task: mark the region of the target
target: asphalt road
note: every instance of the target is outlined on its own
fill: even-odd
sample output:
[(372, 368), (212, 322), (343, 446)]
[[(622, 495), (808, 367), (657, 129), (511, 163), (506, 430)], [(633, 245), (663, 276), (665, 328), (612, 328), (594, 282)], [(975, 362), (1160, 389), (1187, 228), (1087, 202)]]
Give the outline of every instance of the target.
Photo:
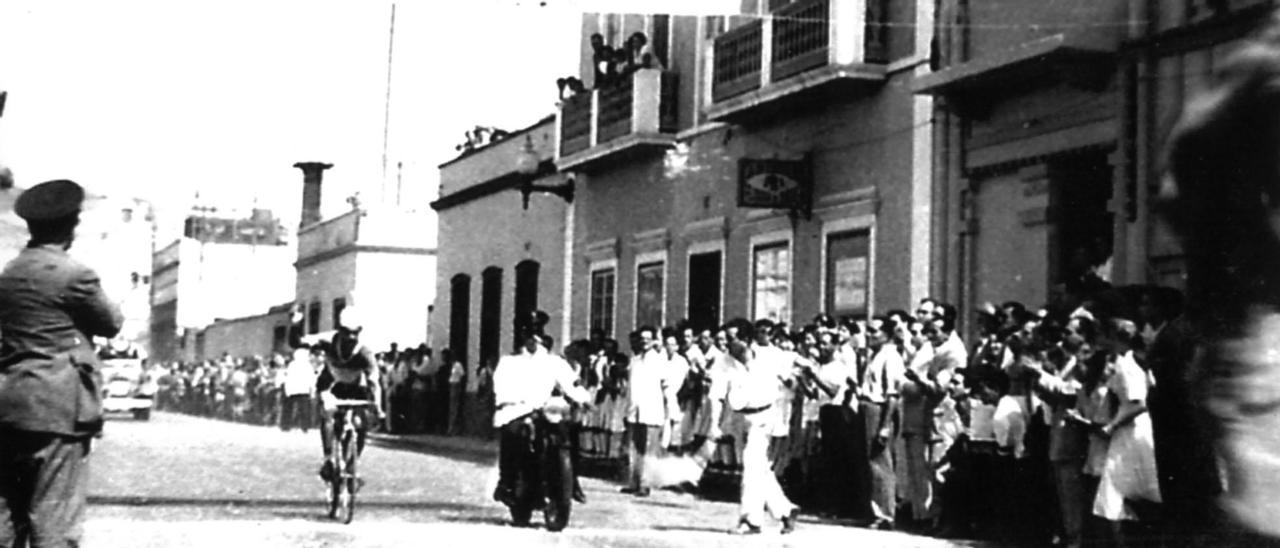
[(359, 496), (355, 522), (346, 525), (327, 519), (324, 485), (315, 474), (320, 462), (319, 435), (160, 413), (147, 422), (111, 418), (91, 457), (90, 507), (83, 544), (89, 548), (166, 546), (237, 548), (264, 546), (586, 546), (815, 546), (856, 544), (866, 546), (956, 546), (947, 542), (898, 533), (870, 531), (803, 517), (795, 534), (780, 536), (775, 527), (758, 536), (740, 537), (725, 534), (736, 518), (735, 505), (663, 490), (644, 500), (617, 493), (617, 485), (584, 477), (589, 503), (575, 506), (569, 529), (561, 533), (509, 526), (506, 508), (488, 498), (496, 481), (495, 457), (474, 447), (438, 448), (432, 452), (404, 444), (377, 443), (366, 450), (361, 462), (361, 475), (368, 481)]

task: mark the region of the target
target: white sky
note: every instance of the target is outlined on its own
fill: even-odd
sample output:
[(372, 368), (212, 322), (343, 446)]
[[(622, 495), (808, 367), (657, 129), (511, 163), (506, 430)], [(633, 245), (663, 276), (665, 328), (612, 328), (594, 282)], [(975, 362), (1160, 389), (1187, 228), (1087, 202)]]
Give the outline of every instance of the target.
[[(326, 212), (341, 211), (344, 197), (358, 190), (367, 201), (377, 196), (382, 180), (382, 155), (390, 1), (223, 0), (218, 2), (5, 0), (0, 5), (0, 88), (10, 94), (0, 125), (0, 164), (11, 166), (20, 187), (55, 178), (73, 178), (97, 194), (138, 196), (155, 202), (167, 224), (174, 225), (199, 192), (204, 201), (223, 207), (270, 207), (289, 219), (296, 219), (302, 174), (290, 166), (297, 161), (325, 161), (336, 165), (326, 173), (324, 191)], [(478, 124), (517, 129), (551, 113), (556, 99), (555, 78), (577, 72), (582, 11), (723, 13), (736, 9), (740, 0), (480, 0), (397, 2), (388, 171), (393, 189), (397, 162), (402, 162), (404, 198), (425, 201), (437, 184), (437, 165), (453, 157), (464, 131)]]

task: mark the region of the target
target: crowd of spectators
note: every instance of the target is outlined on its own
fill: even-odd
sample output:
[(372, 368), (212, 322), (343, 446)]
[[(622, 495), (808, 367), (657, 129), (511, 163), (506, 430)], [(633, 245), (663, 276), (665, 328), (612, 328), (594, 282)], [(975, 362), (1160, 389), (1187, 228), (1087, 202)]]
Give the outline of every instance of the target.
[[(627, 80), (632, 74), (641, 69), (663, 69), (664, 62), (653, 50), (646, 35), (642, 32), (633, 32), (621, 46), (613, 46), (606, 43), (603, 35), (599, 33), (592, 34), (590, 38), (593, 72), (593, 89), (600, 89), (616, 85)], [(571, 76), (557, 79), (559, 96), (562, 101), (588, 90), (586, 84), (576, 77)]]
[(927, 298), (912, 312), (897, 309), (870, 319), (818, 317), (804, 326), (737, 320), (716, 328), (643, 327), (629, 335), (629, 353), (602, 333), (568, 345), (563, 353), (597, 403), (580, 416), (580, 449), (584, 456), (632, 461), (627, 493), (647, 493), (645, 472), (634, 465), (674, 457), (691, 459), (706, 467), (704, 475), (742, 470), (743, 415), (728, 408), (729, 377), (736, 363), (729, 350), (738, 330), (755, 328), (754, 355), (779, 355), (759, 348), (774, 346), (786, 357), (776, 361), (776, 401), (766, 412), (775, 414), (769, 454), (772, 467), (789, 498), (806, 509), (880, 528), (956, 537), (998, 539), (1024, 545), (1080, 546), (1084, 539), (1122, 541), (1188, 527), (1185, 500), (1197, 497), (1176, 491), (1220, 489), (1212, 456), (1178, 441), (1191, 410), (1182, 405), (1177, 380), (1158, 385), (1155, 378), (1185, 369), (1195, 341), (1179, 321), (1181, 294), (1171, 289), (1145, 286), (1119, 289), (1093, 287), (1094, 294), (1067, 307), (1028, 308), (1020, 303), (986, 304), (974, 312), (975, 339), (963, 342), (957, 307)]
[[(174, 363), (152, 366), (148, 373), (157, 381), (156, 409), (246, 423), (278, 426), (285, 430), (296, 428), (307, 430), (318, 421), (318, 399), (315, 392), (316, 378), (321, 369), (323, 358), (319, 352), (301, 349), (291, 355), (280, 353), (267, 357), (260, 356), (234, 357), (225, 355), (221, 358), (189, 363)], [(447, 348), (436, 361), (431, 349), (424, 344), (402, 350), (394, 342), (387, 351), (377, 354), (388, 417), (379, 429), (396, 434), (456, 434), (462, 431), (463, 372), (461, 363), (451, 360)]]
[[(643, 327), (630, 334), (626, 351), (600, 331), (566, 346), (562, 353), (596, 403), (577, 414), (577, 445), (584, 460), (610, 461), (628, 470), (629, 493), (665, 486), (642, 468), (665, 457), (695, 461), (703, 479), (740, 473), (744, 437), (742, 416), (728, 405), (731, 370), (739, 366), (727, 347), (741, 329), (752, 330), (754, 350), (771, 346), (778, 379), (769, 456), (773, 471), (789, 497), (806, 509), (884, 529), (897, 528), (936, 535), (1077, 546), (1086, 538), (1112, 538), (1187, 525), (1185, 500), (1221, 489), (1211, 454), (1177, 441), (1193, 410), (1182, 406), (1177, 379), (1158, 385), (1155, 379), (1185, 369), (1195, 340), (1179, 319), (1180, 295), (1176, 290), (1146, 286), (1100, 291), (1077, 306), (1030, 309), (1017, 302), (984, 305), (974, 312), (974, 340), (962, 341), (957, 307), (926, 298), (913, 313), (898, 309), (867, 319), (818, 316), (804, 326), (736, 320), (715, 328)], [(302, 349), (291, 356), (231, 358), (165, 366), (157, 370), (159, 409), (285, 428), (309, 428), (315, 417), (314, 381), (321, 357)], [(466, 368), (445, 349), (436, 356), (425, 344), (401, 350), (394, 345), (378, 356), (388, 413), (383, 429), (395, 433), (463, 434), (464, 412), (491, 414), (491, 371), (484, 367), (474, 372), (477, 391), (465, 391)], [(479, 405), (462, 406), (468, 396), (479, 398)]]

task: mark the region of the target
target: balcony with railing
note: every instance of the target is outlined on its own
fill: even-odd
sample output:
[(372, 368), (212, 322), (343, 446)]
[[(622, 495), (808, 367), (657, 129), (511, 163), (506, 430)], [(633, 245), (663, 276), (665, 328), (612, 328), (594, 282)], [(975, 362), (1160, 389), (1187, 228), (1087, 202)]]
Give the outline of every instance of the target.
[(731, 121), (792, 102), (802, 101), (813, 92), (824, 89), (871, 89), (886, 78), (885, 0), (799, 0), (775, 10), (771, 15), (729, 30), (715, 39), (712, 75), (712, 103), (706, 111), (712, 119)]
[(605, 159), (652, 149), (663, 149), (674, 146), (677, 127), (677, 74), (655, 69), (641, 69), (620, 82), (569, 98), (562, 104), (557, 121), (559, 148), (556, 155), (556, 166), (562, 170), (584, 170)]

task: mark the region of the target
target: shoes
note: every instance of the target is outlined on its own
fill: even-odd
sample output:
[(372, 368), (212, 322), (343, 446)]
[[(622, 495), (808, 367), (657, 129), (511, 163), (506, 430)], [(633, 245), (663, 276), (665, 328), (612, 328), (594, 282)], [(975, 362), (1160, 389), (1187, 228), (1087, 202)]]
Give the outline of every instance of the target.
[(322, 480), (326, 482), (331, 482), (334, 474), (333, 464), (331, 460), (326, 459), (323, 463), (319, 471), (319, 475)]
[(647, 487), (643, 487), (645, 488), (641, 488), (634, 493), (634, 496), (643, 498), (645, 497), (649, 497), (651, 493), (651, 489)]
[(730, 534), (737, 535), (754, 535), (761, 534), (762, 531), (760, 527), (749, 522), (746, 517), (741, 517), (735, 527), (729, 531)]
[(514, 493), (509, 489), (498, 485), (493, 493), (493, 500), (503, 503), (504, 505), (511, 506), (515, 503), (515, 498)]
[(799, 512), (799, 508), (793, 508), (787, 515), (782, 517), (782, 525), (781, 534), (788, 534), (794, 532)]
[(585, 493), (579, 485), (575, 485), (573, 489), (572, 498), (574, 501), (584, 505), (587, 502)]
[(629, 487), (624, 487), (619, 490), (620, 493), (624, 494), (628, 494), (635, 495), (639, 490), (639, 488), (633, 487), (627, 486)]
[(876, 530), (889, 531), (893, 531), (895, 528), (894, 524), (891, 520), (885, 519), (877, 519), (867, 526), (868, 528)]

